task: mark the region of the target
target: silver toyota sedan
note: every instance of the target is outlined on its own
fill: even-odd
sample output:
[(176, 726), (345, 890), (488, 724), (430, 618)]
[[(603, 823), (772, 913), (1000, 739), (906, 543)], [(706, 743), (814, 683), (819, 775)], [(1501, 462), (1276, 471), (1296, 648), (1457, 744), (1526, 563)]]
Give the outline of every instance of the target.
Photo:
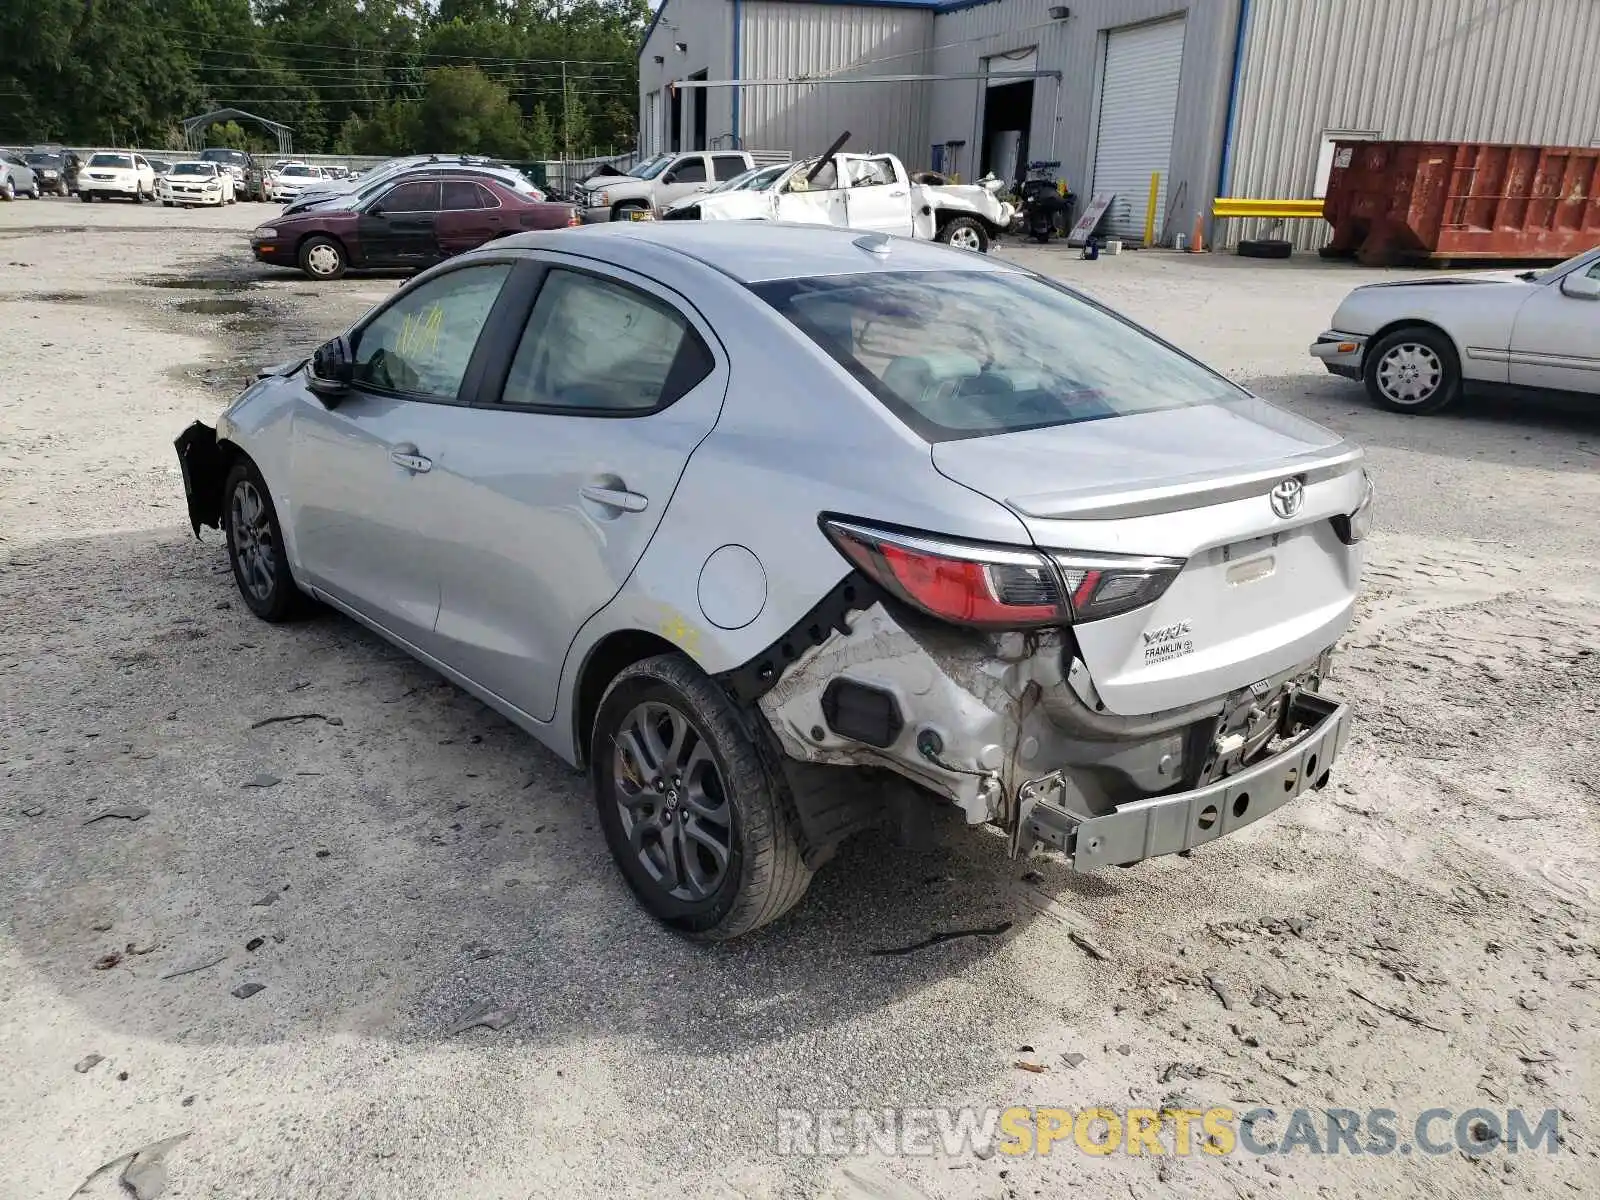
[(1327, 780), (1348, 731), (1348, 709), (1323, 692), (1332, 649), (1353, 615), (1373, 495), (1359, 448), (1256, 397), (1083, 295), (1004, 261), (880, 234), (755, 223), (621, 223), (507, 238), (426, 271), (311, 358), (266, 369), (211, 428), (196, 422), (176, 440), (192, 523), (222, 528), (242, 599), (263, 620), (285, 621), (321, 601), (379, 632), (589, 772), (603, 834), (626, 881), (655, 917), (690, 936), (728, 939), (771, 921), (799, 902), (814, 872), (851, 833), (953, 805), (971, 826), (997, 825), (1017, 854), (1042, 843), (1086, 871), (1188, 850), (1245, 827)]

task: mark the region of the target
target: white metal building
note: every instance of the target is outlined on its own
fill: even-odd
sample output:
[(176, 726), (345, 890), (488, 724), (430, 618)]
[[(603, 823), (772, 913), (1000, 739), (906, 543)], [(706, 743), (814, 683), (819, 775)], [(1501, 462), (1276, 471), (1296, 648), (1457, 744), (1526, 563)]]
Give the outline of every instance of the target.
[[(1217, 195), (1280, 199), (1320, 197), (1336, 137), (1600, 145), (1600, 0), (1079, 0), (1068, 5), (1036, 0), (664, 0), (640, 48), (640, 147), (646, 151), (725, 146), (815, 154), (848, 129), (851, 149), (894, 151), (911, 167), (1015, 178), (1030, 161), (1050, 161), (1079, 197), (1115, 192), (1107, 223), (1125, 237), (1143, 236), (1152, 174), (1160, 174), (1155, 225), (1159, 241), (1187, 231)], [(1321, 221), (1290, 231), (1301, 246), (1315, 245), (1326, 233)]]

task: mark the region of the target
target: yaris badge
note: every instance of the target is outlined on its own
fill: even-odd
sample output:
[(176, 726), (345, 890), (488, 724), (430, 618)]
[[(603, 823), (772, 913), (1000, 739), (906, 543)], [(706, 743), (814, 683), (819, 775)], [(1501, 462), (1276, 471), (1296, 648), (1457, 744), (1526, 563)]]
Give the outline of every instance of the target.
[(1296, 515), (1301, 509), (1303, 502), (1303, 486), (1299, 480), (1291, 478), (1276, 485), (1269, 494), (1272, 511), (1280, 518), (1287, 519)]

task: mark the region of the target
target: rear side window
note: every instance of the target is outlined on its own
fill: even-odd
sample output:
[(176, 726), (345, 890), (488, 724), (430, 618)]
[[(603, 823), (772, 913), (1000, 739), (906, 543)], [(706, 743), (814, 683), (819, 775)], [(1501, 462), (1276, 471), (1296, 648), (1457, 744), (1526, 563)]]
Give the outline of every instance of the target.
[(713, 157), (713, 164), (716, 181), (725, 181), (733, 179), (747, 171), (749, 167), (741, 156), (733, 155), (718, 155)]
[(1016, 272), (877, 272), (765, 283), (752, 289), (799, 328), (910, 427), (930, 442), (994, 434), (1236, 400), (1244, 394), (1219, 376), (1105, 310), (1037, 277)]
[(504, 404), (600, 415), (642, 415), (669, 406), (710, 374), (715, 362), (700, 336), (676, 310), (662, 300), (621, 282), (563, 269), (551, 269), (542, 286), (511, 367), (502, 399)]
[(469, 180), (446, 180), (443, 184), (443, 192), (442, 209), (447, 210), (458, 210), (477, 209), (484, 206), (480, 194), (480, 190), (476, 184)]

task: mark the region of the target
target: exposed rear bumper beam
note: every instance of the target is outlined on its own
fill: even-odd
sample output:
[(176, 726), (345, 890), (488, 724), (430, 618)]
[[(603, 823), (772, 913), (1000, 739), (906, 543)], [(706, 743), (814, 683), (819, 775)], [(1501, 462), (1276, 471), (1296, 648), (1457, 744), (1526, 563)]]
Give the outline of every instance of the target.
[(1292, 743), (1269, 758), (1219, 782), (1188, 791), (1129, 802), (1104, 815), (1085, 819), (1076, 816), (1055, 800), (1059, 782), (1048, 777), (1022, 785), (1019, 793), (1020, 839), (1024, 846), (1040, 842), (1066, 852), (1078, 871), (1090, 871), (1185, 851), (1232, 833), (1272, 813), (1311, 788), (1322, 787), (1348, 736), (1349, 706), (1307, 691), (1294, 696), (1289, 713), (1290, 729), (1299, 729)]

